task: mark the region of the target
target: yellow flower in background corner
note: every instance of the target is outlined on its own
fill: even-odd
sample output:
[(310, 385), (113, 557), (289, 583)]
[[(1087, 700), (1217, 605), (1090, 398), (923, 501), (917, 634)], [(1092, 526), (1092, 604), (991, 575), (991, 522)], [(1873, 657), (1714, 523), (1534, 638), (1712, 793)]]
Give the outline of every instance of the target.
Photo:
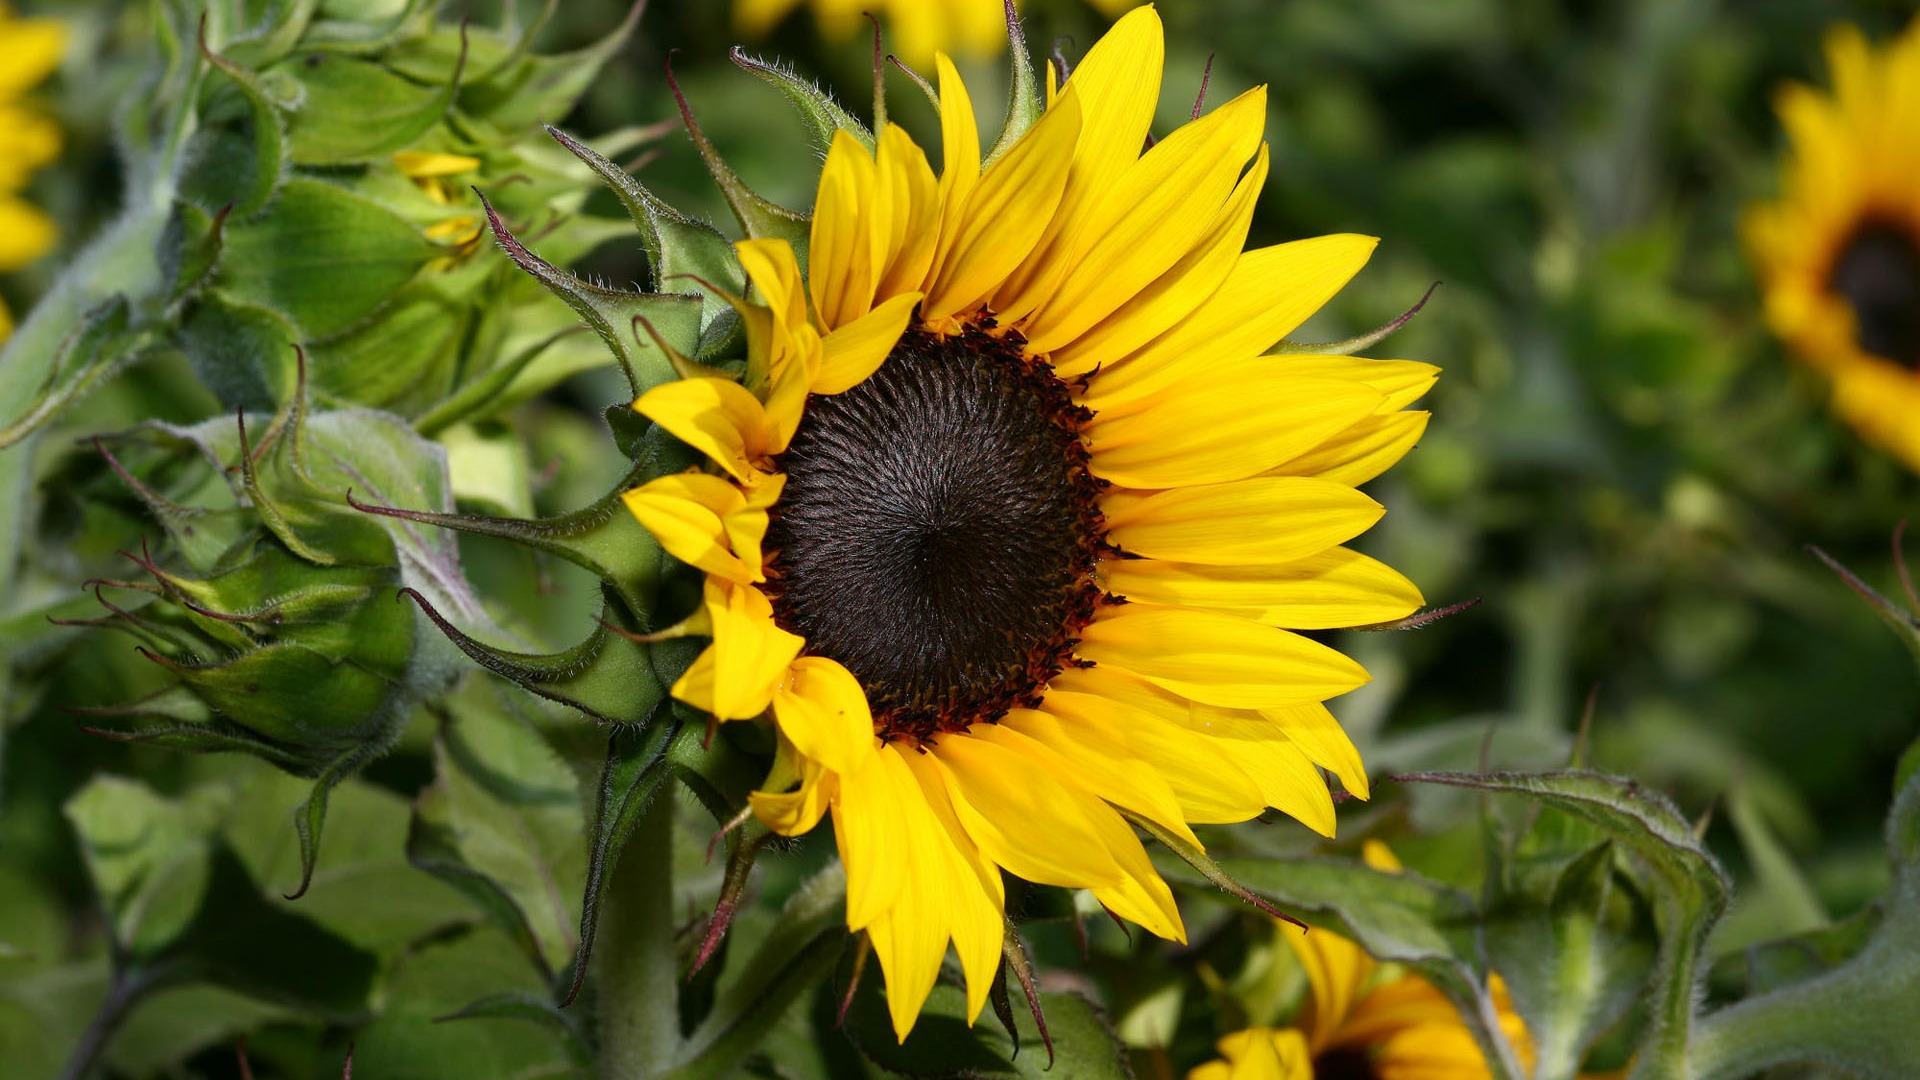
[(1389, 621), (1416, 610), (1422, 597), (1402, 575), (1343, 546), (1384, 512), (1356, 489), (1411, 449), (1427, 417), (1406, 409), (1438, 375), (1423, 362), (1265, 354), (1342, 287), (1370, 257), (1374, 239), (1345, 234), (1242, 250), (1267, 166), (1264, 89), (1251, 90), (1143, 149), (1157, 102), (1165, 46), (1156, 12), (1134, 10), (1090, 50), (1035, 125), (983, 167), (973, 106), (952, 62), (938, 58), (944, 166), (939, 175), (904, 130), (886, 125), (873, 152), (842, 131), (828, 153), (815, 202), (806, 275), (786, 242), (749, 239), (736, 247), (757, 300), (738, 302), (750, 345), (745, 378), (689, 377), (648, 390), (634, 407), (710, 459), (712, 469), (663, 477), (627, 494), (627, 505), (670, 554), (705, 573), (705, 607), (689, 627), (713, 639), (671, 692), (724, 720), (773, 713), (781, 748), (753, 810), (774, 831), (797, 836), (830, 814), (848, 881), (847, 924), (867, 933), (885, 975), (896, 1034), (910, 1031), (952, 942), (977, 1016), (1000, 964), (1005, 871), (1037, 883), (1089, 890), (1107, 908), (1163, 937), (1185, 940), (1180, 914), (1126, 815), (1197, 846), (1189, 824), (1245, 821), (1272, 806), (1331, 836), (1335, 817), (1322, 767), (1364, 798), (1368, 780), (1352, 744), (1322, 703), (1368, 681), (1354, 661), (1294, 631)]
[(1187, 1080), (1314, 1080), (1315, 1072), (1304, 1036), (1296, 1029), (1251, 1028), (1222, 1037), (1216, 1045), (1222, 1059), (1198, 1066), (1187, 1074)]
[[(930, 68), (938, 51), (966, 57), (987, 57), (1007, 48), (1003, 0), (808, 0), (824, 38), (830, 41), (845, 40), (865, 25), (863, 15), (869, 11), (878, 17), (889, 38), (889, 48), (909, 66), (923, 71)], [(735, 0), (735, 23), (740, 31), (754, 37), (764, 36), (804, 0)], [(1091, 5), (1111, 20), (1135, 5), (1139, 0), (1090, 0)]]
[(1878, 51), (1852, 26), (1835, 27), (1826, 42), (1832, 94), (1794, 83), (1782, 89), (1776, 105), (1792, 150), (1784, 166), (1781, 200), (1750, 207), (1742, 221), (1744, 236), (1760, 275), (1768, 324), (1803, 358), (1831, 381), (1834, 409), (1863, 435), (1920, 471), (1920, 19), (1896, 40)]
[[(1490, 1076), (1483, 1053), (1453, 1004), (1424, 977), (1377, 964), (1357, 943), (1320, 928), (1305, 933), (1282, 925), (1278, 931), (1292, 948), (1308, 978), (1309, 998), (1295, 1024), (1304, 1034), (1314, 1064), (1313, 1075), (1323, 1080), (1360, 1076), (1380, 1080), (1481, 1080)], [(1503, 1034), (1515, 1051), (1524, 1072), (1531, 1075), (1535, 1050), (1524, 1022), (1513, 1009), (1505, 985), (1497, 973), (1490, 976), (1488, 987)], [(1401, 865), (1384, 845), (1372, 840), (1363, 847), (1363, 859), (1375, 869), (1399, 873)]]
[[(0, 274), (16, 270), (46, 253), (56, 241), (55, 227), (45, 214), (19, 197), (34, 171), (56, 159), (61, 149), (61, 133), (52, 119), (22, 103), (21, 96), (52, 73), (63, 56), (66, 40), (65, 27), (56, 20), (40, 18), (18, 19), (8, 5), (0, 1), (0, 116)], [(11, 333), (12, 321), (4, 303), (0, 303), (0, 341)]]

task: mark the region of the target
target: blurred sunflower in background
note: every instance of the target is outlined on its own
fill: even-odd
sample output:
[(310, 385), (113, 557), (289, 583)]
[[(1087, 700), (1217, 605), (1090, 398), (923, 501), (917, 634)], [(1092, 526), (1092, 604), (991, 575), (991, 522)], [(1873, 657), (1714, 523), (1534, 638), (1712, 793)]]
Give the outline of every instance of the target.
[(884, 126), (872, 151), (845, 130), (836, 135), (820, 177), (805, 273), (785, 240), (744, 240), (736, 248), (757, 299), (739, 304), (750, 342), (746, 378), (688, 377), (648, 390), (634, 406), (716, 466), (661, 478), (627, 494), (627, 505), (670, 554), (706, 573), (704, 610), (685, 628), (713, 638), (672, 693), (723, 720), (774, 713), (781, 749), (753, 809), (771, 830), (797, 836), (830, 812), (848, 880), (847, 923), (867, 932), (886, 977), (895, 1032), (905, 1039), (953, 941), (967, 980), (969, 1018), (984, 1004), (1002, 953), (1003, 869), (1035, 883), (1088, 889), (1107, 909), (1166, 938), (1185, 940), (1180, 914), (1129, 821), (1177, 845), (1200, 846), (1189, 824), (1246, 821), (1272, 806), (1331, 836), (1335, 817), (1322, 767), (1362, 798), (1369, 788), (1357, 751), (1322, 702), (1368, 681), (1360, 664), (1294, 631), (1384, 622), (1416, 610), (1421, 593), (1395, 570), (1340, 545), (1371, 527), (1383, 508), (1356, 489), (1409, 451), (1427, 417), (1407, 409), (1437, 378), (1431, 364), (1330, 355), (1266, 355), (1367, 262), (1374, 239), (1340, 234), (1242, 251), (1267, 168), (1265, 88), (1252, 89), (1143, 150), (1158, 98), (1165, 48), (1157, 14), (1134, 10), (1089, 51), (1029, 130), (1007, 134), (984, 160), (968, 90), (947, 57), (937, 59), (944, 167), (938, 176), (904, 130)]
[(1831, 381), (1834, 409), (1864, 436), (1920, 471), (1920, 20), (1889, 45), (1876, 51), (1856, 27), (1842, 25), (1831, 30), (1825, 43), (1832, 94), (1799, 84), (1787, 85), (1776, 104), (1792, 150), (1784, 166), (1781, 200), (1751, 207), (1743, 221), (1744, 235), (1762, 279), (1766, 316), (1773, 330)]
[[(1284, 925), (1276, 927), (1307, 975), (1308, 995), (1291, 1029), (1253, 1028), (1224, 1037), (1218, 1045), (1223, 1058), (1190, 1071), (1187, 1080), (1344, 1080), (1351, 1077), (1379, 1080), (1483, 1080), (1491, 1075), (1484, 1054), (1454, 1005), (1427, 979), (1393, 965), (1381, 965), (1351, 940), (1321, 928), (1306, 932)], [(1534, 1047), (1524, 1021), (1515, 1011), (1503, 981), (1497, 973), (1489, 978), (1488, 989), (1503, 1036), (1514, 1050), (1524, 1075), (1534, 1071)], [(1397, 873), (1403, 868), (1385, 844), (1370, 839), (1363, 847), (1363, 860), (1374, 869)]]
[[(56, 240), (56, 227), (44, 213), (20, 197), (33, 172), (57, 159), (62, 145), (59, 127), (51, 118), (22, 101), (23, 95), (53, 72), (62, 59), (66, 42), (65, 27), (54, 19), (17, 17), (7, 3), (0, 2), (0, 97), (0, 274), (17, 270), (48, 252)], [(0, 298), (0, 342), (11, 334), (13, 322), (4, 300)]]
[[(829, 41), (843, 41), (863, 27), (863, 14), (870, 12), (877, 16), (888, 34), (892, 51), (911, 67), (926, 71), (933, 63), (936, 52), (976, 58), (993, 55), (1006, 47), (1004, 0), (805, 0), (812, 9), (821, 34)], [(735, 0), (734, 13), (736, 27), (749, 37), (762, 37), (800, 5), (803, 0)], [(1116, 18), (1140, 0), (1088, 0), (1089, 4), (1109, 19)]]

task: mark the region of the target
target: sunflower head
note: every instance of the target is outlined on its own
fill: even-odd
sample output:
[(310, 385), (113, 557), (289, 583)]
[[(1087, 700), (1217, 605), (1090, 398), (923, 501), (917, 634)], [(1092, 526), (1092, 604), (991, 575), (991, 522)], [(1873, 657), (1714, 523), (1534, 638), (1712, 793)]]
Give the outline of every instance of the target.
[(1920, 20), (1887, 46), (1874, 48), (1856, 28), (1842, 25), (1829, 32), (1826, 48), (1832, 91), (1795, 84), (1782, 89), (1776, 104), (1790, 144), (1780, 200), (1750, 207), (1743, 222), (1744, 235), (1761, 279), (1768, 323), (1801, 357), (1831, 380), (1835, 410), (1864, 436), (1920, 470), (1920, 379)]
[(1159, 17), (1146, 7), (1124, 17), (1061, 82), (1014, 104), (1005, 133), (984, 153), (967, 87), (945, 56), (937, 58), (940, 168), (902, 127), (835, 120), (810, 222), (779, 228), (720, 171), (750, 236), (734, 247), (745, 295), (717, 290), (739, 315), (747, 353), (736, 377), (711, 356), (639, 396), (634, 409), (700, 455), (703, 465), (637, 486), (624, 501), (668, 553), (702, 578), (702, 605), (680, 628), (712, 638), (671, 692), (723, 721), (772, 717), (780, 753), (752, 808), (767, 828), (794, 836), (830, 816), (848, 879), (848, 926), (866, 933), (885, 973), (895, 1031), (905, 1038), (951, 944), (958, 953), (972, 1018), (986, 999), (1003, 943), (1004, 871), (1034, 882), (1087, 890), (1112, 912), (1167, 938), (1184, 939), (1181, 915), (1134, 832), (1136, 823), (1189, 852), (1202, 850), (1191, 824), (1243, 821), (1272, 806), (1331, 836), (1335, 815), (1323, 768), (1361, 798), (1368, 785), (1356, 751), (1322, 703), (1367, 681), (1359, 664), (1296, 631), (1396, 620), (1420, 605), (1418, 590), (1386, 566), (1341, 546), (1379, 519), (1381, 506), (1355, 489), (1413, 446), (1426, 414), (1405, 411), (1437, 374), (1424, 363), (1270, 351), (1361, 268), (1375, 241), (1344, 234), (1245, 250), (1251, 215), (1267, 170), (1264, 89), (1253, 89), (1152, 142), (1164, 52)]

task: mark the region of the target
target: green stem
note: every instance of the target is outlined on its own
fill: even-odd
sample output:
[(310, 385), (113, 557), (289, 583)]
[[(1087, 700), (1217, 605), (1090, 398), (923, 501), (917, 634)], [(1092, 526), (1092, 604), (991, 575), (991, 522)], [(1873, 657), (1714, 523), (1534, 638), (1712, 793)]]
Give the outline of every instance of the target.
[(663, 1074), (678, 1057), (678, 965), (672, 904), (673, 791), (660, 791), (641, 814), (614, 867), (603, 907), (593, 961), (597, 969), (600, 1076), (603, 1080), (641, 1080)]
[(1688, 1076), (1687, 1060), (1693, 1029), (1695, 1002), (1695, 969), (1705, 933), (1705, 927), (1696, 932), (1686, 928), (1683, 915), (1677, 914), (1668, 920), (1669, 925), (1680, 924), (1683, 928), (1670, 934), (1664, 947), (1672, 952), (1657, 966), (1658, 994), (1651, 1019), (1652, 1031), (1631, 1074), (1634, 1080), (1681, 1080)]
[(1719, 1080), (1747, 1076), (1778, 1065), (1804, 1062), (1831, 1065), (1857, 1076), (1912, 1076), (1920, 1064), (1920, 1050), (1912, 1034), (1920, 1028), (1920, 964), (1909, 949), (1890, 947), (1883, 939), (1834, 971), (1722, 1009), (1704, 1018), (1698, 1025), (1687, 1054), (1689, 1080)]

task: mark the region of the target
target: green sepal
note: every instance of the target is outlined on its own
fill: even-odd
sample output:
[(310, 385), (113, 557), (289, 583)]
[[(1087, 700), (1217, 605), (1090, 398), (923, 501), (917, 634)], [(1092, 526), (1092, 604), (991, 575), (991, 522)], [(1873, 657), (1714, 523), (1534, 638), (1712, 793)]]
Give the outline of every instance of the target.
[(232, 208), (228, 205), (212, 215), (192, 203), (176, 201), (161, 238), (157, 252), (163, 276), (162, 296), (169, 311), (194, 296), (213, 275), (224, 246), (225, 225)]
[(521, 53), (520, 58), (488, 72), (484, 78), (474, 80), (459, 96), (462, 112), (483, 119), (502, 131), (520, 130), (567, 113), (598, 77), (601, 69), (629, 39), (645, 7), (645, 0), (634, 0), (622, 22), (612, 32), (589, 46), (564, 55), (538, 56)]
[(661, 332), (696, 341), (702, 303), (700, 294), (661, 294), (618, 291), (589, 283), (553, 265), (528, 250), (503, 223), (492, 204), (482, 194), (481, 201), (493, 233), (508, 257), (562, 300), (595, 330), (619, 361), (635, 396), (674, 377), (668, 358), (637, 328), (640, 320), (670, 329)]
[(819, 84), (803, 78), (790, 69), (749, 55), (743, 47), (736, 46), (730, 50), (730, 57), (734, 63), (780, 91), (805, 122), (810, 140), (823, 155), (830, 149), (836, 131), (844, 131), (856, 138), (871, 155), (875, 150), (875, 135), (862, 123), (837, 103)]
[(322, 339), (349, 329), (381, 307), (427, 263), (445, 254), (412, 224), (391, 211), (340, 186), (306, 176), (287, 179), (265, 216), (229, 226), (219, 280), (231, 296), (280, 311), (310, 339)]
[(641, 814), (654, 797), (662, 797), (661, 786), (671, 775), (664, 765), (665, 751), (681, 727), (665, 700), (657, 702), (652, 715), (642, 724), (615, 729), (609, 737), (604, 765), (601, 772), (587, 847), (587, 876), (582, 898), (578, 943), (568, 987), (561, 999), (561, 1006), (571, 1005), (582, 989), (597, 932), (600, 907), (610, 875)]
[(404, 0), (404, 5), (383, 23), (365, 18), (335, 18), (327, 11), (320, 12), (301, 42), (302, 47), (319, 48), (358, 55), (368, 55), (387, 51), (395, 47), (407, 33), (430, 16), (437, 0)]
[(611, 723), (642, 724), (664, 694), (664, 688), (654, 675), (644, 646), (621, 639), (606, 620), (617, 608), (610, 597), (593, 631), (577, 645), (551, 654), (512, 651), (485, 644), (459, 630), (414, 589), (403, 589), (401, 594), (413, 600), (457, 648), (481, 666), (539, 696), (576, 709), (596, 719)]
[(789, 243), (804, 276), (807, 265), (807, 252), (811, 230), (810, 216), (791, 211), (764, 198), (747, 186), (725, 161), (694, 119), (690, 108), (669, 66), (667, 70), (667, 78), (680, 110), (685, 125), (707, 170), (748, 237), (782, 239)]
[(1167, 829), (1151, 818), (1127, 809), (1116, 807), (1122, 815), (1180, 858), (1209, 882), (1221, 889), (1273, 917), (1288, 921), (1299, 922), (1236, 880), (1198, 846)]
[(285, 397), (286, 388), (292, 382), (294, 349), (301, 335), (285, 316), (269, 307), (238, 300), (216, 288), (203, 291), (178, 326), (173, 342), (187, 358), (197, 379), (212, 392), (225, 408), (269, 412)]
[(374, 61), (316, 52), (290, 58), (270, 71), (294, 81), (301, 89), (298, 106), (287, 117), (288, 155), (295, 164), (331, 166), (375, 160), (410, 145), (442, 119), (458, 93), (466, 62), (465, 33), (461, 34), (462, 48), (451, 73), (436, 85), (420, 86)]
[[(704, 305), (703, 326), (726, 308), (720, 296), (708, 290), (715, 287), (736, 293), (745, 291), (745, 276), (728, 240), (708, 224), (689, 219), (651, 193), (627, 171), (559, 129), (549, 125), (546, 130), (558, 143), (581, 160), (612, 189), (639, 231), (653, 272), (651, 287), (658, 292), (670, 282), (695, 287), (709, 302)], [(697, 339), (669, 340), (682, 353), (693, 353), (699, 345)]]
[[(250, 169), (243, 184), (232, 196), (234, 210), (241, 219), (249, 218), (266, 206), (273, 197), (289, 161), (280, 103), (275, 101), (258, 73), (215, 52), (209, 46), (203, 21), (198, 42), (199, 53), (216, 70), (224, 74), (245, 101), (251, 120)], [(199, 165), (201, 173), (223, 187), (233, 179), (230, 171), (222, 168), (218, 173), (207, 171), (217, 168), (213, 155), (205, 155)], [(198, 186), (187, 180), (182, 187), (191, 192)], [(207, 141), (203, 146), (210, 147), (217, 144)]]
[(650, 628), (653, 613), (650, 601), (661, 568), (662, 552), (652, 537), (625, 508), (620, 494), (658, 471), (653, 461), (644, 458), (605, 496), (588, 507), (558, 516), (538, 519), (516, 519), (473, 514), (434, 513), (360, 503), (349, 498), (351, 505), (364, 512), (435, 526), (469, 534), (491, 536), (563, 558), (600, 577), (605, 587), (618, 596), (637, 625)]
[(1823, 562), (1874, 611), (1915, 658), (1920, 664), (1920, 613), (1904, 609), (1875, 590), (1838, 561), (1816, 546), (1809, 545), (1808, 550)]
[(566, 1011), (544, 997), (523, 991), (503, 991), (482, 997), (455, 1011), (436, 1018), (436, 1023), (448, 1023), (461, 1020), (486, 1019), (512, 1019), (526, 1021), (549, 1029), (560, 1035), (569, 1055), (576, 1067), (584, 1070), (592, 1064), (592, 1055), (582, 1023), (577, 1014)]
[(298, 45), (324, 0), (281, 0), (268, 17), (254, 22), (261, 30), (252, 36), (242, 37), (226, 42), (223, 47), (225, 54), (234, 62), (260, 68), (279, 60)]
[(1521, 795), (1584, 819), (1606, 832), (1642, 869), (1661, 944), (1646, 994), (1650, 1030), (1635, 1069), (1635, 1076), (1666, 1076), (1683, 1067), (1693, 1018), (1698, 959), (1707, 934), (1729, 903), (1730, 883), (1716, 860), (1705, 850), (1693, 828), (1668, 799), (1628, 779), (1577, 770), (1553, 772), (1423, 773), (1401, 776), (1402, 781), (1439, 783), (1491, 792)]
[(988, 153), (984, 164), (990, 164), (1010, 149), (1039, 119), (1044, 111), (1044, 102), (1032, 63), (1028, 45), (1012, 0), (1006, 0), (1005, 15), (1010, 47), (1011, 79), (1008, 104), (1000, 135)]

